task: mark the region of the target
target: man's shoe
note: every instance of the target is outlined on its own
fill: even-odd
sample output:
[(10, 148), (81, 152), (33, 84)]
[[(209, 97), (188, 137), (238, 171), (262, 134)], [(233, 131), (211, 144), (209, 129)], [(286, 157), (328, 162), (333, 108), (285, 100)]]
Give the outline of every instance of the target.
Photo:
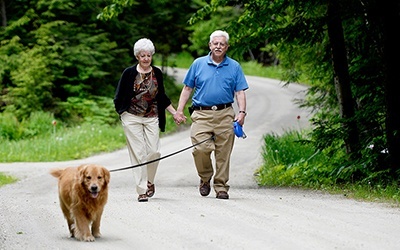
[(229, 196), (227, 192), (225, 191), (219, 191), (216, 196), (217, 199), (229, 199)]
[(204, 196), (208, 196), (211, 190), (210, 183), (208, 182), (203, 182), (201, 179), (200, 181), (200, 185), (199, 190), (201, 195)]

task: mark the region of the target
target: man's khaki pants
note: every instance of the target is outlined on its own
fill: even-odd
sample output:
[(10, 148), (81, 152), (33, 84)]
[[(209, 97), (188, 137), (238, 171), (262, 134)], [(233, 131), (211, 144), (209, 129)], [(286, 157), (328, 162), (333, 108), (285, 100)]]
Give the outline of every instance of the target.
[(228, 192), (230, 186), (226, 183), (229, 181), (230, 159), (234, 143), (234, 139), (233, 122), (235, 114), (233, 108), (229, 107), (221, 110), (195, 110), (191, 116), (192, 121), (191, 132), (192, 145), (205, 140), (213, 135), (215, 136), (215, 140), (209, 140), (194, 147), (192, 153), (197, 171), (200, 178), (205, 182), (209, 182), (213, 176), (214, 172), (211, 156), (211, 152), (214, 151), (215, 163), (215, 173), (213, 182), (213, 186), (216, 193), (220, 191), (224, 191)]

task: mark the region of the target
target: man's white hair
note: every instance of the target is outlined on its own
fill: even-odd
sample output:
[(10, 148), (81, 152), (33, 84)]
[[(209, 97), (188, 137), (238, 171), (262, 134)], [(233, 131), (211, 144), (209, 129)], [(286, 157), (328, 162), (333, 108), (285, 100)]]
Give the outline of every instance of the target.
[(143, 39), (139, 39), (134, 45), (133, 51), (136, 58), (141, 51), (143, 51), (149, 52), (153, 55), (155, 53), (155, 49), (154, 45), (151, 40), (146, 38), (141, 38)]
[(212, 41), (214, 37), (218, 37), (222, 36), (226, 38), (226, 43), (229, 43), (229, 34), (226, 32), (221, 30), (217, 30), (213, 32), (210, 36), (210, 41), (208, 42), (212, 42)]

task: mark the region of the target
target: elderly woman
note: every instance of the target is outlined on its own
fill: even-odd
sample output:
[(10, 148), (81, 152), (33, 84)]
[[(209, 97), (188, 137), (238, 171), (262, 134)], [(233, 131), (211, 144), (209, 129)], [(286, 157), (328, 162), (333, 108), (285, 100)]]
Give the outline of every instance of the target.
[[(144, 38), (137, 41), (134, 45), (133, 51), (138, 63), (125, 69), (122, 74), (118, 83), (114, 99), (115, 108), (120, 117), (126, 138), (131, 164), (136, 165), (154, 160), (160, 158), (160, 151), (159, 130), (165, 132), (166, 117), (165, 108), (173, 115), (176, 111), (166, 93), (164, 88), (162, 71), (158, 68), (152, 65), (152, 57), (155, 52), (155, 48), (151, 40)], [(155, 194), (155, 188), (154, 181), (159, 161), (156, 161), (140, 167), (133, 168), (134, 179), (135, 179), (139, 202), (145, 202)]]

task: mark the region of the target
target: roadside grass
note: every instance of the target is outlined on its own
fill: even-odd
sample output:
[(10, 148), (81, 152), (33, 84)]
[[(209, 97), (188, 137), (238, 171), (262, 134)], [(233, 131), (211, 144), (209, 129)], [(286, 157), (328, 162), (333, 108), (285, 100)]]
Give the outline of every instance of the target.
[(338, 194), (348, 198), (363, 201), (382, 203), (390, 204), (391, 206), (399, 208), (400, 206), (400, 191), (397, 183), (393, 183), (385, 186), (379, 185), (373, 186), (366, 184), (357, 183), (355, 184), (351, 184), (337, 185), (329, 187), (328, 191), (332, 194)]
[(64, 161), (84, 158), (98, 153), (107, 152), (111, 152), (123, 147), (125, 143), (125, 138), (121, 126), (116, 126), (93, 124), (82, 124), (81, 126), (71, 127), (58, 127), (56, 132), (51, 131), (45, 134), (41, 134), (37, 136), (20, 140), (2, 140), (0, 148), (0, 157), (3, 162), (27, 162), (56, 161)]
[(17, 181), (18, 181), (18, 179), (12, 176), (10, 176), (0, 172), (0, 187), (4, 185), (13, 183)]
[(264, 161), (263, 165), (255, 172), (256, 179), (259, 186), (280, 187), (288, 187), (304, 189), (318, 190), (356, 200), (372, 202), (385, 203), (395, 207), (400, 207), (400, 190), (397, 183), (391, 183), (384, 185), (377, 183), (373, 184), (361, 181), (349, 183), (344, 183), (340, 181), (340, 176), (337, 175), (333, 164), (335, 164), (335, 156), (329, 155), (315, 149), (309, 142), (307, 130), (297, 131), (287, 131), (282, 135), (268, 134), (264, 135), (264, 144), (262, 154)]
[[(331, 160), (307, 144), (306, 131), (288, 131), (282, 135), (265, 134), (265, 146), (263, 154), (264, 162), (255, 174), (258, 185), (265, 186), (294, 187), (304, 189), (320, 190), (328, 193), (340, 195), (344, 197), (362, 201), (386, 203), (400, 208), (400, 192), (397, 184), (381, 185), (371, 185), (359, 182), (353, 183), (337, 184), (328, 173)], [(84, 158), (95, 154), (114, 151), (125, 147), (126, 143), (122, 128), (119, 124), (114, 126), (108, 125), (97, 125), (93, 124), (73, 127), (60, 126), (38, 129), (45, 132), (29, 138), (18, 140), (11, 140), (0, 137), (0, 162), (28, 162), (51, 161), (61, 161)], [(282, 71), (279, 66), (266, 68), (254, 62), (241, 63), (245, 75), (250, 75), (277, 79), (281, 79)], [(194, 59), (188, 54), (180, 54), (171, 57), (168, 61), (170, 67), (188, 68)], [(162, 136), (172, 133), (178, 129), (183, 129), (176, 127), (170, 115), (167, 111), (167, 119), (166, 132)], [(0, 186), (17, 181), (14, 177), (0, 173)], [(44, 122), (50, 124), (51, 120)], [(185, 113), (189, 118), (186, 108)]]
[[(18, 140), (8, 140), (0, 137), (0, 156), (1, 162), (20, 162), (65, 161), (85, 158), (99, 153), (110, 152), (120, 149), (126, 146), (126, 139), (122, 127), (119, 123), (115, 125), (100, 124), (94, 123), (93, 124), (85, 123), (78, 126), (70, 127), (62, 125), (58, 125), (52, 129), (38, 135)], [(172, 117), (168, 112), (167, 117), (166, 132), (161, 134), (161, 137), (174, 132), (177, 128), (173, 121)], [(49, 125), (52, 122), (48, 121)]]

